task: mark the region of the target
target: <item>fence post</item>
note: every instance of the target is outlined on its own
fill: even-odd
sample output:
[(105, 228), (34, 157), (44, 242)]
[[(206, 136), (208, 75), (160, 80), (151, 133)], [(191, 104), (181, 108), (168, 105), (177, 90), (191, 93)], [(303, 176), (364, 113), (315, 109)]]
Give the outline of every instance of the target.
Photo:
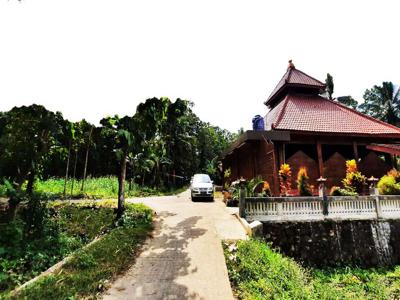
[(239, 215), (241, 218), (245, 218), (246, 217), (245, 208), (246, 187), (246, 180), (242, 178), (241, 177), (239, 184), (239, 189), (240, 187), (239, 194)]
[(321, 177), (317, 179), (317, 181), (319, 184), (319, 197), (323, 198), (322, 199), (322, 205), (323, 211), (322, 211), (324, 216), (326, 216), (329, 214), (328, 203), (329, 205), (327, 196), (325, 183), (327, 179), (321, 176)]
[(379, 199), (379, 191), (377, 187), (377, 185), (378, 179), (371, 176), (368, 180), (368, 181), (370, 184), (369, 188), (370, 192), (370, 196), (374, 196), (376, 213), (378, 219), (382, 218), (382, 210)]
[(281, 200), (283, 201), (279, 201), (277, 204), (277, 214), (278, 216), (282, 216), (283, 214), (283, 202), (281, 202), (286, 200)]

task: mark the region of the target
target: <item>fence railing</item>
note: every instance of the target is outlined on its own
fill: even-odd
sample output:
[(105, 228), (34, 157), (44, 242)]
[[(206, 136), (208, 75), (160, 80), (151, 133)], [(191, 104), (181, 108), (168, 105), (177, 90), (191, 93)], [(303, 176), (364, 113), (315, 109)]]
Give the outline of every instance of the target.
[(400, 196), (387, 196), (378, 195), (374, 196), (338, 196), (316, 197), (268, 197), (262, 198), (242, 197), (241, 201), (243, 201), (240, 207), (240, 215), (250, 221), (258, 220), (259, 221), (291, 221), (312, 220), (335, 219), (363, 219), (400, 218)]

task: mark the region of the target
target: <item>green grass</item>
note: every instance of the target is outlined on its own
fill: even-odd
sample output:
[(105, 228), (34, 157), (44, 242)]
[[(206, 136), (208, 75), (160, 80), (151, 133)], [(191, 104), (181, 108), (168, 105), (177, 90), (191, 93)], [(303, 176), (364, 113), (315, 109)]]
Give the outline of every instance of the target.
[[(126, 209), (116, 228), (114, 210), (117, 201), (111, 200), (104, 201), (85, 201), (75, 204), (59, 201), (53, 202), (48, 205), (51, 217), (45, 226), (45, 231), (42, 237), (27, 242), (24, 238), (24, 228), (22, 220), (18, 217), (15, 223), (4, 225), (8, 228), (0, 228), (7, 236), (0, 237), (3, 241), (0, 250), (0, 275), (0, 299), (6, 299), (13, 298), (9, 293), (13, 288), (27, 281), (56, 263), (74, 251), (74, 257), (63, 269), (61, 273), (50, 276), (31, 286), (15, 298), (30, 299), (64, 299), (76, 295), (95, 295), (99, 290), (99, 286), (126, 267), (134, 258), (133, 254), (151, 229), (152, 210), (141, 204), (126, 204)], [(98, 236), (103, 236), (100, 240), (83, 250), (83, 246)], [(58, 283), (54, 285), (53, 278), (57, 278)]]
[(304, 268), (292, 259), (288, 258), (273, 250), (264, 242), (255, 240), (241, 241), (236, 244), (224, 244), (224, 251), (226, 258), (229, 276), (236, 295), (240, 299), (372, 299), (400, 299), (400, 267), (375, 269), (376, 268), (364, 269), (347, 267), (323, 269)]
[[(74, 180), (74, 187), (71, 194), (72, 181), (71, 179), (67, 179), (66, 198), (78, 198), (101, 199), (107, 198), (116, 199), (118, 195), (118, 179), (114, 175), (109, 177), (87, 178), (85, 182), (84, 190), (82, 193), (81, 190), (82, 180)], [(63, 197), (64, 185), (64, 178), (51, 178), (46, 180), (38, 180), (35, 184), (35, 193), (39, 194), (42, 198), (51, 199), (58, 199)], [(137, 184), (132, 184), (131, 189), (129, 189), (129, 185), (127, 181), (125, 184), (125, 197), (139, 197), (155, 195), (164, 195), (173, 194), (184, 190), (186, 188), (174, 189), (160, 189), (143, 186), (143, 187)], [(4, 185), (0, 185), (0, 197), (6, 197), (6, 190)]]
[(89, 299), (95, 299), (108, 286), (107, 281), (117, 274), (124, 270), (133, 263), (136, 253), (150, 230), (150, 226), (142, 224), (134, 228), (127, 228), (121, 227), (114, 230), (99, 241), (74, 255), (73, 259), (56, 274), (46, 277), (24, 289), (18, 296), (10, 297), (10, 299), (78, 299), (82, 298)]

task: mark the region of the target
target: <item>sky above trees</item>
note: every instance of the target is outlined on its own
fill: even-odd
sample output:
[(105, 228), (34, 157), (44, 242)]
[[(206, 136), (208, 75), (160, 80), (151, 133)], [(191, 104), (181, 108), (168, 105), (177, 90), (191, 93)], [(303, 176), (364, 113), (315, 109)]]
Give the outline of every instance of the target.
[(235, 132), (239, 127), (250, 128), (252, 117), (257, 114), (265, 115), (268, 109), (262, 104), (286, 70), (288, 59), (292, 59), (297, 68), (324, 82), (328, 72), (333, 76), (335, 85), (334, 97), (350, 95), (360, 101), (365, 90), (384, 81), (398, 82), (400, 45), (397, 39), (399, 2), (395, 1), (210, 1), (188, 1), (70, 0), (66, 1), (52, 0), (0, 0), (0, 111), (6, 111), (17, 105), (41, 104), (52, 110), (62, 111), (64, 116), (74, 121), (84, 118), (97, 124), (106, 115), (133, 115), (138, 104), (148, 98), (165, 96), (174, 99), (179, 97), (195, 102), (194, 112), (203, 120)]

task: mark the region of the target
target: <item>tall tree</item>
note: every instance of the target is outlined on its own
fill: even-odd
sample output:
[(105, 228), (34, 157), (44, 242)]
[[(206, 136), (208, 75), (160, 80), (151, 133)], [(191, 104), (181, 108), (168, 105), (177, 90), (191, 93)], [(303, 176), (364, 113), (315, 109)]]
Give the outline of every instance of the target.
[(347, 106), (353, 109), (357, 109), (358, 103), (352, 96), (341, 96), (336, 98), (336, 100), (342, 104)]
[(120, 166), (120, 170), (118, 176), (118, 196), (117, 219), (119, 219), (122, 215), (124, 210), (125, 194), (125, 188), (126, 170), (127, 166), (128, 156), (132, 150), (135, 144), (139, 142), (135, 134), (137, 131), (137, 123), (135, 117), (130, 117), (126, 116), (122, 118), (116, 116), (113, 118), (107, 117), (100, 122), (103, 126), (104, 133), (114, 138), (115, 148), (115, 154)]
[(7, 113), (7, 118), (3, 133), (0, 139), (0, 147), (2, 150), (0, 154), (0, 169), (4, 168), (9, 170), (7, 175), (14, 183), (17, 189), (21, 189), (23, 182), (28, 179), (27, 187), (27, 191), (30, 195), (33, 190), (33, 185), (36, 177), (41, 175), (42, 168), (49, 155), (58, 144), (62, 134), (63, 120), (61, 113), (54, 113), (45, 109), (43, 106), (37, 105), (16, 107)]
[(63, 197), (66, 198), (66, 192), (67, 184), (69, 173), (69, 169), (70, 161), (72, 146), (75, 135), (74, 123), (68, 122), (66, 127), (65, 134), (68, 138), (69, 139), (68, 150), (67, 160), (66, 165), (66, 169), (64, 181)]
[(85, 157), (84, 170), (82, 179), (81, 192), (84, 192), (84, 186), (86, 178), (87, 172), (87, 167), (89, 154), (89, 150), (92, 142), (92, 137), (94, 126), (90, 126), (89, 132), (87, 140), (86, 150)]
[(376, 85), (370, 89), (366, 90), (363, 97), (365, 102), (359, 105), (359, 110), (364, 113), (372, 116), (373, 117), (394, 125), (398, 126), (400, 122), (400, 88), (395, 86), (392, 82), (383, 82), (381, 87)]
[(326, 86), (326, 91), (328, 95), (328, 97), (331, 101), (333, 98), (332, 96), (334, 92), (334, 85), (333, 78), (328, 72), (327, 75), (325, 82)]

